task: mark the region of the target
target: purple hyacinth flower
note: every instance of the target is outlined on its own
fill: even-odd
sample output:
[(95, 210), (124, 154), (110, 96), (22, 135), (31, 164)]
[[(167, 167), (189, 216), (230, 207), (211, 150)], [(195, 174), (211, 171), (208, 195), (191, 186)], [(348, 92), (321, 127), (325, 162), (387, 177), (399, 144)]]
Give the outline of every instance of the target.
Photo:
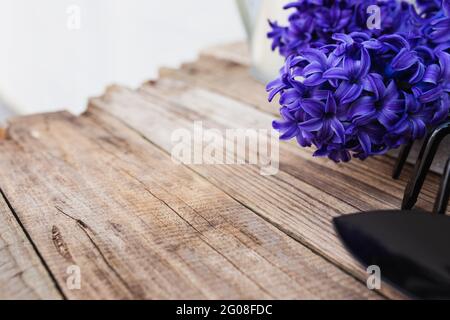
[(300, 77), (304, 77), (304, 80), (301, 82), (306, 86), (316, 86), (328, 81), (333, 84), (333, 79), (324, 77), (324, 73), (331, 68), (333, 68), (340, 62), (340, 58), (330, 54), (328, 58), (322, 50), (312, 49), (313, 48), (301, 51), (301, 57), (306, 61), (310, 63), (305, 66), (299, 74)]
[(426, 15), (426, 14), (432, 12), (430, 13), (435, 12), (439, 10), (442, 2), (442, 0), (416, 0), (416, 5), (420, 10), (421, 13)]
[(423, 108), (421, 103), (412, 95), (408, 94), (405, 94), (405, 100), (406, 112), (402, 119), (398, 123), (390, 132), (394, 134), (406, 136), (410, 136), (412, 140), (420, 139), (424, 137), (427, 131), (427, 125), (432, 117), (433, 110), (429, 108)]
[[(269, 36), (286, 60), (278, 78), (267, 86), (270, 101), (279, 94), (282, 119), (274, 122), (273, 127), (280, 131), (282, 139), (296, 138), (301, 146), (314, 145), (317, 149), (313, 156), (326, 156), (336, 162), (349, 161), (352, 156), (361, 159), (385, 153), (391, 149), (424, 136), (430, 127), (441, 123), (448, 118), (450, 110), (450, 24), (450, 0), (418, 0), (417, 6), (398, 0), (297, 0), (285, 7), (293, 11), (286, 26), (271, 23), (272, 31)], [(367, 7), (374, 4), (381, 8), (382, 30), (368, 30), (367, 25)]]
[(268, 83), (267, 88), (266, 86), (266, 91), (269, 92), (269, 101), (271, 102), (278, 93), (282, 92), (282, 91), (291, 87), (290, 78), (291, 80), (291, 71), (292, 61), (294, 60), (294, 56), (289, 56), (291, 57), (288, 57), (284, 65), (280, 70), (280, 74), (278, 78)]
[(275, 49), (283, 46), (283, 36), (286, 31), (286, 27), (279, 26), (277, 22), (268, 21), (272, 30), (267, 34), (268, 38), (272, 39), (272, 50), (276, 50)]
[(302, 107), (305, 112), (309, 116), (307, 120), (298, 124), (301, 129), (311, 133), (317, 132), (317, 137), (319, 141), (323, 141), (337, 143), (345, 143), (345, 129), (343, 125), (337, 117), (338, 109), (336, 102), (331, 92), (329, 92), (326, 102), (324, 103), (314, 99), (305, 99), (302, 103)]
[(341, 3), (335, 2), (330, 8), (324, 7), (319, 7), (315, 14), (315, 23), (320, 33), (330, 36), (335, 33), (340, 32), (349, 24), (353, 15), (352, 10), (346, 8), (342, 8)]
[(360, 57), (357, 61), (353, 57), (345, 56), (342, 67), (333, 67), (324, 72), (323, 78), (330, 81), (337, 80), (341, 80), (340, 84), (337, 88), (335, 94), (340, 104), (348, 104), (359, 98), (364, 88), (364, 83), (369, 72), (371, 63), (370, 60), (370, 56), (366, 48), (362, 47), (361, 50)]
[(351, 155), (348, 149), (344, 148), (342, 145), (338, 144), (326, 144), (328, 145), (324, 145), (316, 150), (313, 155), (315, 157), (327, 157), (337, 163), (342, 162), (349, 162), (351, 159)]
[(295, 137), (300, 146), (305, 147), (310, 147), (311, 143), (312, 135), (307, 132), (303, 130), (299, 127), (299, 122), (303, 121), (305, 115), (298, 111), (293, 113), (289, 111), (286, 107), (280, 108), (280, 113), (283, 119), (284, 120), (275, 120), (272, 125), (274, 129), (280, 131), (281, 134), (280, 139), (283, 140), (287, 140), (291, 139)]
[(357, 140), (356, 146), (352, 150), (356, 152), (355, 156), (360, 159), (364, 159), (371, 155), (380, 154), (384, 152), (386, 148), (383, 144), (383, 127), (377, 122), (367, 118), (362, 119), (355, 119), (352, 123), (346, 130), (346, 134), (350, 137)]
[[(328, 80), (336, 89), (335, 95), (340, 104), (347, 104), (352, 102), (359, 98), (363, 90), (365, 81), (370, 69), (371, 63), (371, 58), (369, 53), (362, 43), (370, 38), (362, 33), (352, 33), (351, 35), (339, 34), (332, 36), (339, 44), (334, 51), (328, 55), (335, 58), (335, 60), (344, 62), (339, 66), (331, 67), (323, 73), (323, 78)], [(336, 84), (340, 81), (339, 85)]]
[(435, 107), (433, 115), (433, 117), (430, 121), (431, 125), (437, 125), (441, 123), (447, 119), (449, 117), (450, 113), (450, 98), (448, 94), (444, 94), (441, 100), (435, 103)]
[(450, 0), (442, 0), (442, 10), (436, 14), (436, 18), (430, 20), (430, 26), (427, 34), (431, 41), (437, 44), (446, 43), (450, 41)]
[[(415, 93), (421, 103), (426, 104), (442, 100), (443, 96), (447, 96), (450, 91), (450, 54), (440, 51), (436, 53), (438, 59), (438, 63), (430, 64), (426, 69), (421, 85), (417, 87)], [(438, 115), (434, 117), (433, 123), (439, 122), (445, 119), (444, 110), (447, 108), (443, 106), (439, 108)]]
[(380, 75), (372, 74), (367, 77), (368, 83), (368, 88), (366, 88), (374, 94), (372, 95), (364, 96), (355, 101), (351, 106), (348, 114), (349, 118), (355, 121), (377, 120), (387, 129), (391, 128), (399, 121), (404, 110), (404, 102), (399, 97), (399, 93), (395, 84), (392, 80), (386, 88)]

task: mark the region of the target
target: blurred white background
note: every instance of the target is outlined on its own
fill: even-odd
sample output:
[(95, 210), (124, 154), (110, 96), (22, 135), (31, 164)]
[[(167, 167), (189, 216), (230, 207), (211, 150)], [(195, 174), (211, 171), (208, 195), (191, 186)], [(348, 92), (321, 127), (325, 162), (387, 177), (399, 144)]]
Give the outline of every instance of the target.
[(135, 87), (144, 81), (155, 77), (159, 66), (175, 66), (184, 61), (193, 60), (201, 49), (219, 43), (242, 40), (245, 36), (234, 0), (40, 0), (0, 0), (0, 103), (21, 114), (67, 109), (74, 113), (83, 112), (89, 96), (101, 95), (107, 85), (114, 83)]

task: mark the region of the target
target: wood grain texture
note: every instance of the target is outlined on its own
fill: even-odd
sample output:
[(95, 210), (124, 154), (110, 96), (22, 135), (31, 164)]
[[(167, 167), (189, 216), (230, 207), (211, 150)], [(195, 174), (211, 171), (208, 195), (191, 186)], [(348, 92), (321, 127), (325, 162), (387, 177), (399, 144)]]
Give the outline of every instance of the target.
[(0, 194), (0, 300), (11, 299), (11, 300), (46, 299), (61, 299), (62, 297), (56, 288), (50, 276), (44, 267), (36, 252), (5, 202)]
[[(168, 155), (106, 113), (92, 107), (80, 119), (64, 113), (35, 116), (17, 119), (9, 126), (8, 138), (0, 147), (0, 181), (5, 181), (3, 191), (68, 298), (145, 299), (255, 299), (330, 298), (348, 299), (381, 298), (377, 294), (323, 258), (285, 234), (188, 168), (173, 163)], [(67, 266), (78, 265), (81, 271), (81, 290), (71, 290), (65, 285), (67, 280)]]
[[(319, 188), (292, 175), (283, 169), (275, 176), (261, 176), (258, 167), (249, 165), (242, 166), (232, 165), (190, 165), (192, 169), (201, 175), (281, 230), (325, 257), (362, 281), (367, 277), (365, 270), (350, 256), (337, 238), (331, 223), (332, 218), (339, 215), (359, 211), (356, 207), (339, 198), (329, 181), (334, 178), (334, 173), (323, 175), (321, 166), (300, 171), (321, 182)], [(178, 82), (172, 84), (170, 96), (161, 91), (163, 85), (158, 82), (155, 89), (146, 85), (138, 92), (120, 87), (111, 87), (105, 96), (91, 101), (91, 105), (98, 107), (114, 115), (142, 134), (170, 154), (172, 146), (171, 135), (174, 130), (181, 129), (193, 130), (193, 122), (201, 120), (205, 128), (225, 129), (238, 127), (243, 119), (256, 119), (267, 116), (250, 107), (241, 106), (240, 113), (235, 113), (219, 102), (225, 98), (214, 94), (196, 89), (190, 94), (207, 100), (188, 101), (190, 87)], [(370, 208), (382, 207), (391, 208), (392, 204), (385, 204), (362, 190), (355, 190), (357, 203)], [(295, 161), (297, 167), (304, 168), (310, 160), (303, 159), (292, 154), (281, 157), (281, 161)], [(402, 296), (385, 285), (382, 292), (389, 297), (397, 298)], [(253, 122), (242, 128), (258, 128), (258, 122)], [(247, 117), (246, 112), (255, 113), (255, 117)], [(217, 98), (217, 101), (208, 101), (212, 96)], [(339, 189), (342, 193), (351, 191)], [(281, 150), (282, 155), (287, 150)], [(239, 118), (233, 115), (239, 114)], [(265, 123), (264, 128), (269, 124)]]
[(181, 69), (161, 68), (159, 74), (159, 79), (169, 78), (182, 80), (224, 95), (244, 102), (258, 109), (273, 115), (278, 115), (278, 111), (275, 106), (267, 101), (267, 95), (264, 84), (257, 81), (252, 78), (247, 67), (237, 62), (217, 59), (212, 56), (205, 56), (195, 62), (182, 64)]

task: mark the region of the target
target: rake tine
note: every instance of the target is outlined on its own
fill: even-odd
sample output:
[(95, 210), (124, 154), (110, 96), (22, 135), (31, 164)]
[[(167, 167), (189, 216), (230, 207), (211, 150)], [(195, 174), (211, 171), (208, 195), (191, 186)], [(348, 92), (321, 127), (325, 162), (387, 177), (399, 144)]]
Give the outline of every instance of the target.
[(441, 183), (433, 212), (439, 214), (446, 214), (450, 193), (450, 156), (447, 161)]
[(412, 176), (406, 188), (402, 205), (402, 210), (407, 210), (413, 208), (418, 198), (419, 193), (422, 187), (428, 171), (429, 170), (437, 150), (440, 143), (446, 135), (450, 134), (450, 121), (442, 124), (431, 131), (425, 140), (420, 153)]
[(392, 175), (393, 179), (398, 179), (400, 176), (410, 153), (411, 149), (413, 145), (412, 141), (402, 147), (396, 161), (395, 166), (394, 166)]

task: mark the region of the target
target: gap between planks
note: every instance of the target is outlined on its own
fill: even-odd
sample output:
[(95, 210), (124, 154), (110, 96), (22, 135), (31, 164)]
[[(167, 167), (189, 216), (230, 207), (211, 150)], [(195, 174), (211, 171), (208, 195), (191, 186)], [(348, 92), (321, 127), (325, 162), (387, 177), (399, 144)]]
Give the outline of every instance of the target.
[(25, 300), (36, 299), (55, 300), (65, 298), (58, 285), (39, 254), (32, 241), (15, 215), (4, 196), (3, 191), (0, 190), (0, 300)]

